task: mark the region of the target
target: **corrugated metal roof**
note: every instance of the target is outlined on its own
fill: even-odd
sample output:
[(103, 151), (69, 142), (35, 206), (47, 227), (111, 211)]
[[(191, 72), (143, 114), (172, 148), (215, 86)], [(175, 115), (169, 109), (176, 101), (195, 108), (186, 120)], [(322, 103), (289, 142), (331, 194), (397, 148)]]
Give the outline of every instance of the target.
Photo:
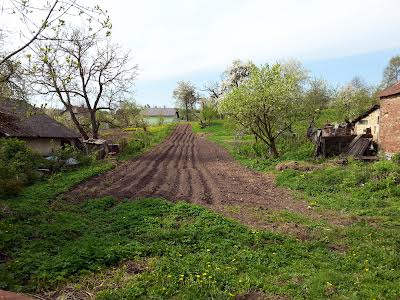
[(374, 106), (370, 108), (370, 109), (359, 116), (352, 121), (351, 123), (354, 124), (361, 120), (365, 118), (370, 114), (376, 110), (380, 108), (380, 105), (374, 105)]
[(161, 116), (166, 117), (176, 116), (176, 109), (174, 108), (145, 108), (144, 113), (143, 111), (144, 116), (152, 116), (157, 117)]
[(399, 94), (400, 94), (400, 81), (395, 84), (385, 89), (379, 93), (379, 97), (381, 98), (393, 96)]

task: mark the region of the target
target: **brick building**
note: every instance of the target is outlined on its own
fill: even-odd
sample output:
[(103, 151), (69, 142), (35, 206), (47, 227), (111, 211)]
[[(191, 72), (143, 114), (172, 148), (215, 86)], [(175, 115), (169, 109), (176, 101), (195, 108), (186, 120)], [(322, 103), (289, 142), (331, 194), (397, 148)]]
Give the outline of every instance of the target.
[(385, 153), (389, 154), (400, 153), (400, 81), (394, 85), (384, 90), (379, 94), (380, 100), (380, 118), (379, 139), (380, 147)]

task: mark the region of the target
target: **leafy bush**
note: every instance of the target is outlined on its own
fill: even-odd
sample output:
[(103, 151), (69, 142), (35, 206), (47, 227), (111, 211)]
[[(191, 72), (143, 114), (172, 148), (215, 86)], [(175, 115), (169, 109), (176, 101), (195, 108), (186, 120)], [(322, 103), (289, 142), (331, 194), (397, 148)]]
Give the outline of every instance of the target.
[(12, 196), (16, 195), (21, 191), (23, 187), (34, 182), (37, 177), (37, 173), (36, 170), (43, 160), (40, 154), (36, 153), (26, 146), (25, 142), (14, 139), (0, 139), (0, 195), (5, 196), (9, 195)]
[(86, 166), (91, 164), (95, 158), (72, 146), (66, 145), (65, 147), (56, 149), (53, 154), (53, 158), (49, 160), (46, 160), (45, 167), (49, 169), (54, 173), (62, 170), (66, 168), (65, 161), (72, 158), (78, 161), (81, 166)]
[(393, 162), (400, 165), (400, 153), (397, 153), (393, 155), (392, 160)]
[(133, 155), (140, 151), (149, 145), (151, 140), (150, 134), (148, 132), (140, 131), (136, 131), (138, 132), (134, 132), (132, 140), (128, 141), (127, 145), (126, 145), (124, 150), (124, 154), (129, 155)]
[(126, 159), (130, 159), (136, 156), (141, 153), (146, 149), (150, 147), (159, 143), (168, 136), (172, 129), (175, 124), (167, 124), (160, 126), (152, 126), (146, 131), (132, 131), (132, 137), (128, 140), (122, 140), (120, 141), (122, 153), (119, 155), (119, 159), (125, 160)]

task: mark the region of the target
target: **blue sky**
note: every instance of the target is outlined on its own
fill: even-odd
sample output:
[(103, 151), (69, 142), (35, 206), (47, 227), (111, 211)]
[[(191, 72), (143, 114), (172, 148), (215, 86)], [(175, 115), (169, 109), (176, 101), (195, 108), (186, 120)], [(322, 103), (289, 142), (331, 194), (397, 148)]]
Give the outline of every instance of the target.
[[(309, 70), (311, 76), (328, 80), (332, 86), (342, 85), (346, 83), (356, 76), (363, 78), (368, 84), (377, 84), (381, 83), (383, 70), (392, 56), (396, 55), (400, 55), (400, 48), (393, 49), (344, 57), (335, 58), (324, 60), (307, 60), (302, 62), (307, 70)], [(223, 69), (209, 71), (192, 73), (160, 80), (147, 80), (143, 81), (139, 80), (136, 86), (136, 93), (135, 97), (138, 103), (145, 105), (146, 104), (162, 106), (162, 105), (171, 106), (175, 105), (172, 96), (172, 92), (178, 80), (191, 80), (198, 88), (202, 88), (204, 84), (211, 80), (218, 80)]]

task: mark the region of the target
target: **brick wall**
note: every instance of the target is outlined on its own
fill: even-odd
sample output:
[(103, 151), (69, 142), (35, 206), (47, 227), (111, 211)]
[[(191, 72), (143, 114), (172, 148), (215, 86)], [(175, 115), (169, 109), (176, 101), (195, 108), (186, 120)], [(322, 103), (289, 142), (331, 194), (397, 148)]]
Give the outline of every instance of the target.
[(379, 140), (381, 149), (386, 153), (396, 153), (400, 152), (400, 95), (392, 96), (393, 97), (382, 98), (380, 102), (380, 125)]

